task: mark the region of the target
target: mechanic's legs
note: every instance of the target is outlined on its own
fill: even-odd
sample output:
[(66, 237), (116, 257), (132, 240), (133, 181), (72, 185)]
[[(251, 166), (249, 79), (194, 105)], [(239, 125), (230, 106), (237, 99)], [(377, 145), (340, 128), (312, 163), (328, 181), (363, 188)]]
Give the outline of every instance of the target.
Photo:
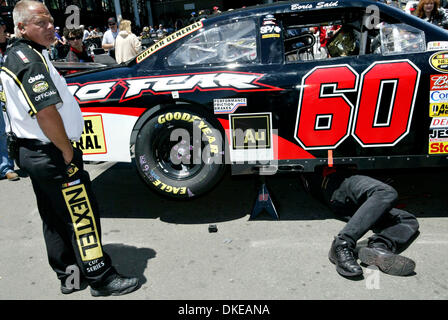
[(369, 238), (367, 247), (359, 249), (359, 257), (362, 262), (367, 265), (374, 265), (378, 266), (380, 270), (388, 274), (402, 276), (409, 275), (413, 273), (416, 265), (414, 261), (406, 257), (396, 254), (397, 251), (410, 242), (418, 230), (419, 225), (416, 218), (411, 214), (405, 211), (393, 208), (390, 212), (382, 217), (373, 228), (375, 232), (380, 229), (380, 232), (375, 234)]
[[(417, 232), (419, 225), (417, 219), (411, 214), (400, 209), (392, 208), (378, 219), (372, 227), (375, 233), (369, 240), (367, 247), (364, 247), (359, 250), (359, 258), (365, 265), (375, 265), (382, 271), (390, 275), (405, 276), (413, 273), (416, 265), (414, 261), (406, 257), (396, 254), (397, 250), (401, 248), (408, 243)], [(356, 212), (352, 219), (356, 217)]]
[(395, 253), (409, 243), (409, 242), (416, 234), (419, 228), (419, 223), (414, 215), (406, 211), (395, 208), (393, 208), (377, 222), (373, 228), (375, 234), (369, 238), (369, 244), (376, 242), (384, 242), (391, 251)]
[[(339, 232), (338, 236), (348, 242), (353, 248), (356, 247), (356, 243), (365, 233), (371, 229), (384, 214), (389, 212), (393, 208), (398, 196), (397, 192), (390, 186), (375, 179), (366, 176), (356, 175), (344, 180), (340, 187), (333, 193), (332, 200), (344, 204), (352, 204), (346, 206), (350, 212), (353, 207), (358, 208), (343, 229)], [(353, 213), (346, 212), (346, 216)]]

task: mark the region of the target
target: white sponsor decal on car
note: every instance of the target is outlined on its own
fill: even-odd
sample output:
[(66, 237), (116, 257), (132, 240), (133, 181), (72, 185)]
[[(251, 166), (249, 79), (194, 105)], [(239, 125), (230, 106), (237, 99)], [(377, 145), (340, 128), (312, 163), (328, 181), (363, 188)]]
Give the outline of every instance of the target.
[(174, 91), (185, 92), (192, 92), (198, 90), (228, 89), (237, 91), (254, 90), (279, 90), (279, 89), (256, 82), (263, 75), (257, 74), (251, 74), (227, 72), (210, 73), (185, 75), (178, 75), (162, 77), (152, 77), (137, 79), (132, 79), (126, 80), (127, 88), (124, 98), (124, 100), (139, 96), (144, 92), (148, 91), (157, 94), (170, 93)]
[(448, 41), (429, 41), (427, 45), (427, 51), (431, 51), (444, 50), (448, 49)]
[(99, 101), (106, 101), (118, 87), (123, 87), (124, 91), (121, 95), (120, 102), (140, 97), (143, 93), (148, 92), (155, 95), (162, 94), (170, 94), (174, 99), (178, 98), (180, 93), (189, 93), (197, 91), (231, 90), (237, 92), (262, 91), (280, 91), (284, 89), (257, 82), (264, 74), (220, 71), (208, 73), (174, 75), (168, 76), (159, 76), (113, 80), (105, 82), (95, 82), (82, 85), (75, 83), (68, 86), (71, 93), (77, 98), (80, 103), (89, 103)]
[(140, 63), (157, 51), (184, 37), (189, 34), (202, 28), (203, 26), (202, 22), (200, 21), (192, 24), (184, 28), (177, 31), (160, 40), (150, 47), (137, 56), (136, 61), (138, 63)]
[(430, 94), (430, 101), (431, 103), (435, 103), (448, 102), (448, 90), (438, 90), (434, 91), (431, 91)]
[(215, 99), (213, 100), (214, 104), (214, 113), (217, 114), (230, 114), (235, 112), (238, 108), (243, 106), (247, 106), (247, 99), (245, 98), (235, 98), (233, 99)]
[(315, 8), (313, 3), (303, 4), (292, 4), (291, 6), (291, 10), (293, 11), (297, 10), (312, 9), (314, 8), (319, 9), (323, 8), (336, 7), (339, 5), (338, 1), (331, 1), (327, 2), (321, 1), (323, 2), (318, 2), (315, 6)]
[(431, 122), (430, 129), (447, 128), (448, 128), (448, 117), (439, 117), (437, 118), (433, 118)]
[(76, 86), (69, 86), (69, 90), (81, 101), (106, 99), (111, 92), (117, 81), (111, 81), (113, 82), (92, 83), (85, 85), (81, 87)]

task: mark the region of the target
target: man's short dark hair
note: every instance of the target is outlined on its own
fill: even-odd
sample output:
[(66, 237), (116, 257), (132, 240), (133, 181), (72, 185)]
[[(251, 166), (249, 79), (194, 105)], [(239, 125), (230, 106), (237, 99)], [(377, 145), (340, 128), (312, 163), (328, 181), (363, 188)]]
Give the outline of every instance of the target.
[(83, 35), (83, 30), (80, 28), (64, 28), (64, 36), (65, 38), (74, 37), (82, 37)]

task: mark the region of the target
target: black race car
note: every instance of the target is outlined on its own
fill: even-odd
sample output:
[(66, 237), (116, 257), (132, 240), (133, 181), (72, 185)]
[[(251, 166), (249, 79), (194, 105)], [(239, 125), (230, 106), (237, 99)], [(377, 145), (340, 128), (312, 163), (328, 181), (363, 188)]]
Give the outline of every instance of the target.
[(227, 12), (194, 23), (162, 39), (131, 60), (118, 66), (73, 75), (66, 78), (72, 92), (80, 104), (85, 118), (85, 131), (78, 145), (84, 150), (84, 160), (129, 161), (134, 157), (138, 171), (150, 187), (163, 194), (177, 198), (195, 197), (211, 189), (222, 177), (226, 164), (231, 164), (233, 174), (286, 172), (296, 171), (311, 172), (320, 165), (351, 164), (361, 169), (442, 166), (448, 165), (448, 33), (440, 27), (432, 25), (401, 10), (375, 1), (337, 1), (280, 2)]

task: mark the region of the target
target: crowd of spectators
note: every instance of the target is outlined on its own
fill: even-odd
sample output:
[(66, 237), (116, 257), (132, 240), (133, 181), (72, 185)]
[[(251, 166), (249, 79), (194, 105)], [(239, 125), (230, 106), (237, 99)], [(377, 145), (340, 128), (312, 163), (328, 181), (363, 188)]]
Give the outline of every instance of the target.
[(414, 15), (428, 22), (446, 29), (448, 29), (448, 0), (422, 0), (414, 1), (410, 0), (405, 2), (406, 1), (399, 1), (385, 0), (384, 2), (390, 5), (400, 8), (409, 14)]
[(145, 26), (139, 29), (137, 26), (132, 26), (130, 20), (122, 20), (118, 23), (114, 17), (109, 18), (105, 28), (90, 26), (86, 27), (82, 25), (77, 28), (65, 28), (61, 31), (59, 26), (55, 27), (55, 40), (50, 49), (50, 56), (52, 60), (63, 60), (73, 62), (90, 62), (94, 61), (95, 49), (103, 49), (119, 63), (128, 60), (143, 50), (167, 35), (184, 27), (192, 23), (206, 18), (209, 16), (220, 13), (219, 7), (215, 6), (211, 9), (205, 9), (198, 12), (192, 12), (190, 17), (182, 19), (178, 19), (166, 26), (162, 24), (151, 26)]
[[(101, 48), (119, 63), (131, 58), (140, 51), (148, 47), (167, 35), (197, 21), (199, 21), (221, 12), (219, 7), (215, 6), (211, 9), (204, 9), (197, 12), (191, 12), (189, 17), (182, 19), (178, 19), (167, 25), (162, 24), (151, 26), (144, 26), (140, 28), (136, 26), (132, 26), (130, 20), (123, 20), (118, 23), (115, 18), (109, 18), (107, 27), (103, 28), (91, 26), (87, 27), (81, 26), (75, 30), (66, 28), (61, 32), (60, 27), (56, 27), (55, 41), (50, 49), (50, 55), (53, 60), (60, 60), (85, 62), (94, 61), (94, 49)], [(448, 28), (448, 14), (445, 12), (448, 7), (448, 0), (421, 0), (419, 1), (407, 1), (406, 7), (401, 8), (409, 13), (417, 16), (424, 20), (444, 28)], [(384, 0), (387, 4), (398, 6), (404, 2), (388, 0)], [(120, 53), (117, 58), (116, 55), (118, 45)], [(123, 28), (120, 26), (124, 23)]]
[[(58, 26), (55, 27), (55, 41), (51, 46), (49, 52), (52, 60), (61, 60), (81, 62), (92, 62), (93, 48), (101, 48), (101, 44), (104, 34), (99, 27), (90, 26), (86, 28), (82, 25), (78, 26), (80, 27), (64, 28), (61, 32), (61, 28)], [(79, 51), (83, 52), (82, 56), (79, 54), (75, 57), (74, 52), (78, 53)]]
[(64, 28), (63, 30), (58, 26), (55, 27), (55, 40), (50, 49), (50, 56), (52, 60), (64, 60), (70, 62), (94, 62), (95, 49), (102, 49), (119, 63), (128, 60), (143, 50), (161, 39), (167, 35), (184, 27), (193, 22), (201, 20), (211, 15), (217, 14), (221, 12), (217, 5), (210, 10), (200, 10), (198, 14), (192, 12), (191, 17), (183, 19), (178, 19), (166, 27), (162, 24), (151, 26), (145, 26), (139, 29), (137, 26), (133, 26), (130, 20), (122, 20), (119, 22), (113, 17), (109, 18), (106, 27), (90, 26), (86, 27), (82, 25), (76, 28)]
[(411, 14), (413, 14), (418, 17), (426, 21), (446, 29), (448, 28), (448, 16), (446, 10), (448, 6), (448, 1), (432, 0), (421, 0), (415, 5), (415, 10), (411, 10)]

